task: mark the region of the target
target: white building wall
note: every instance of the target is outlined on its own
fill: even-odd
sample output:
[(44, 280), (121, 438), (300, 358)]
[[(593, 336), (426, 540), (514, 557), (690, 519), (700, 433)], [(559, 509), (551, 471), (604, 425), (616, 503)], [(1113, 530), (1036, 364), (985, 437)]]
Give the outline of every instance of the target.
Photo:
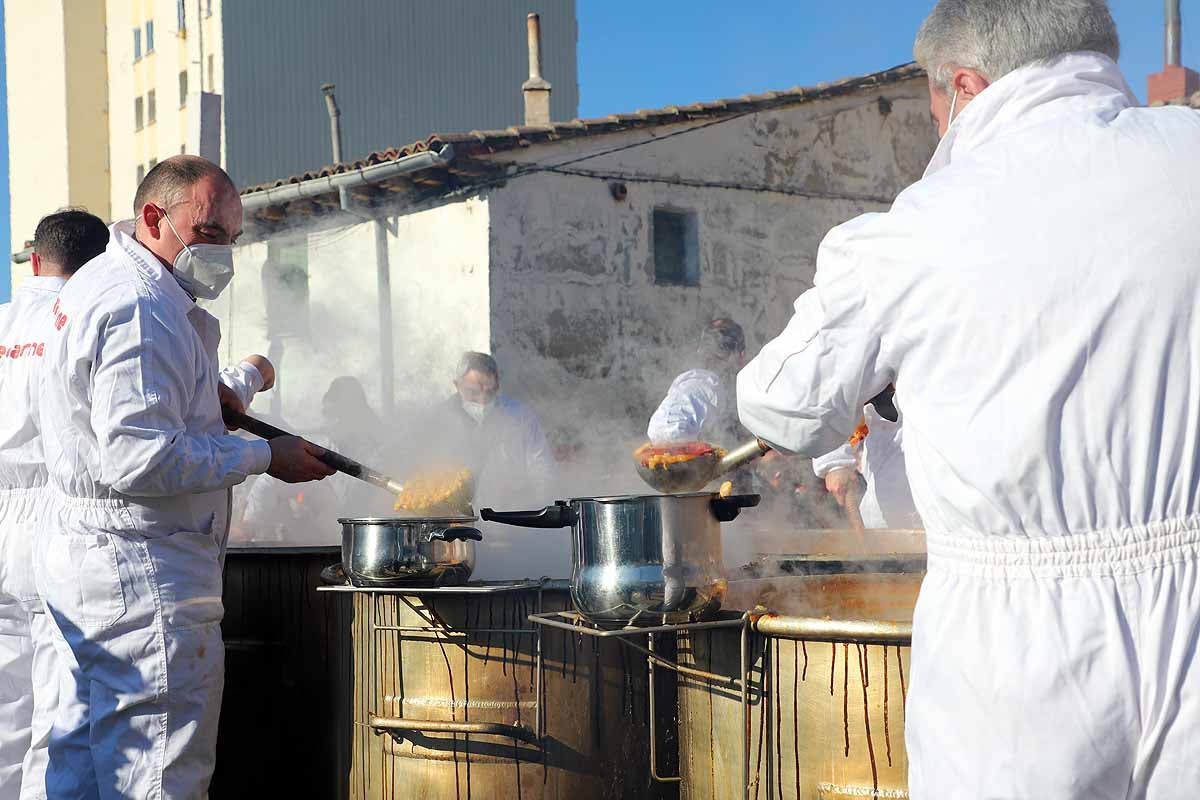
[[(263, 269), (271, 248), (265, 241), (239, 247), (235, 252), (236, 278), (218, 300), (205, 305), (223, 322), (223, 362), (232, 363), (253, 352), (271, 356), (277, 369), (278, 391), (262, 395), (254, 410), (276, 414), (305, 431), (319, 425), (320, 400), (332, 379), (345, 374), (360, 379), (375, 410), (385, 410), (376, 246), (376, 222), (364, 222), (308, 234), (299, 229), (274, 237), (272, 242), (302, 242), (307, 254), (308, 306), (292, 310), (308, 319), (307, 332), (277, 336), (268, 323)], [(449, 394), (453, 363), (463, 350), (489, 348), (487, 202), (474, 198), (386, 221), (391, 293), (394, 407), (404, 411)]]

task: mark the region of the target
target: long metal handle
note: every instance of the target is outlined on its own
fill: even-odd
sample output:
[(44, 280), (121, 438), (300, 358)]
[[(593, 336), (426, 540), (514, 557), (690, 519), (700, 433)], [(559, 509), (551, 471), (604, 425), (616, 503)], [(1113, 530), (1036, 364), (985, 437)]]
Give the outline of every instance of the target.
[(370, 714), (369, 719), (369, 726), (379, 732), (390, 731), (402, 731), (498, 736), (520, 740), (533, 744), (539, 744), (538, 737), (531, 731), (521, 726), (501, 723), (445, 721), (443, 720), (422, 720), (403, 718), (386, 718)]
[(722, 475), (762, 456), (771, 450), (771, 446), (760, 438), (756, 438), (729, 450), (719, 462), (717, 468), (717, 476)]
[[(319, 459), (338, 471), (398, 495), (403, 490), (402, 485), (387, 476), (356, 461), (326, 448)], [(266, 440), (293, 435), (286, 431), (242, 413), (223, 407), (222, 414), (225, 423), (231, 427), (239, 428)]]
[[(662, 776), (658, 772), (657, 737), (656, 725), (657, 709), (655, 686), (655, 661), (663, 661), (654, 652), (654, 634), (647, 634), (647, 647), (645, 651), (647, 655), (650, 753), (650, 773), (653, 780), (663, 783), (682, 783), (682, 776)], [(620, 640), (628, 644), (637, 647), (627, 640)]]

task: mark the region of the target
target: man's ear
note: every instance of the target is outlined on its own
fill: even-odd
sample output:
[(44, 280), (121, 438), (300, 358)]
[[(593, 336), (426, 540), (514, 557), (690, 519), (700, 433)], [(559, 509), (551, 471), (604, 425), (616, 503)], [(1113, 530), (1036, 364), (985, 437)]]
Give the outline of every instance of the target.
[(32, 252), (30, 257), (31, 262), (32, 272), (34, 276), (39, 276), (41, 269), (40, 257), (36, 252)]

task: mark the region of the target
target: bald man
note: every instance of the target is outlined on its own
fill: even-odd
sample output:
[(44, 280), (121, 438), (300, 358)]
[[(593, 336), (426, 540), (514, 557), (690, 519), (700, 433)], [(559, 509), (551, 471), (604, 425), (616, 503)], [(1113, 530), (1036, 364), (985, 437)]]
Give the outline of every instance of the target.
[(223, 551), (228, 531), (231, 487), (260, 472), (294, 483), (331, 475), (318, 447), (293, 436), (264, 443), (228, 436), (222, 422), (216, 365), (219, 325), (195, 300), (216, 298), (234, 274), (232, 248), (242, 230), (242, 208), (235, 186), (221, 168), (199, 157), (177, 156), (156, 165), (136, 191), (134, 223), (114, 224), (107, 249), (64, 287), (48, 319), (39, 408), (50, 495), (34, 561), (38, 585), (69, 674), (68, 687), (82, 703), (62, 705), (50, 743), (46, 788), (50, 797), (199, 798), (206, 793), (214, 765), (224, 659), (220, 631)]

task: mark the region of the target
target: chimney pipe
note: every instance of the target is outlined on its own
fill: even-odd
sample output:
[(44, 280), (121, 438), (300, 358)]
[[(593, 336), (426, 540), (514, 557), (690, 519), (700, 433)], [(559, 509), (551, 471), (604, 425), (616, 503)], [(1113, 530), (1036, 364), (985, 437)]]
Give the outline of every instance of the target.
[(549, 125), (551, 120), (550, 113), (550, 104), (551, 84), (543, 78), (542, 71), (540, 17), (537, 13), (530, 13), (527, 17), (528, 51), (529, 61), (529, 79), (522, 84), (525, 113), (525, 125)]
[[(321, 90), (325, 98), (327, 109), (330, 119), (330, 129), (333, 163), (337, 164), (342, 163), (342, 155), (340, 113), (334, 94), (335, 84), (327, 83), (321, 86)], [(339, 188), (339, 202), (342, 209), (348, 211), (350, 199), (347, 189)]]
[(1181, 64), (1181, 27), (1180, 0), (1165, 0), (1165, 65), (1170, 66), (1177, 66)]

